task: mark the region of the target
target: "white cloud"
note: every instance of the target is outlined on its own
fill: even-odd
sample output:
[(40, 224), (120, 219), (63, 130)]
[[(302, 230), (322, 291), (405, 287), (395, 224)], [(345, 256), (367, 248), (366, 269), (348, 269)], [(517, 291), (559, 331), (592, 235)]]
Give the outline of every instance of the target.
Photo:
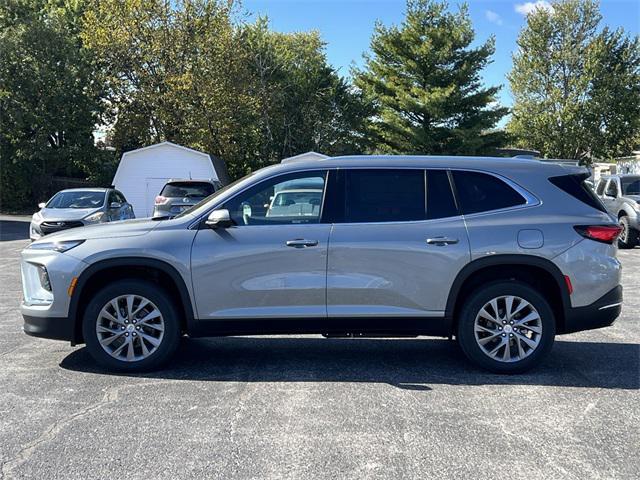
[(495, 12), (491, 10), (486, 10), (485, 13), (485, 18), (489, 21), (498, 25), (503, 25), (503, 21), (500, 15)]
[(534, 2), (528, 2), (520, 4), (515, 4), (514, 8), (516, 12), (517, 12), (523, 15), (526, 15), (533, 12), (537, 9), (541, 9), (546, 10), (550, 12), (553, 11), (553, 7), (548, 1), (544, 0), (538, 0)]

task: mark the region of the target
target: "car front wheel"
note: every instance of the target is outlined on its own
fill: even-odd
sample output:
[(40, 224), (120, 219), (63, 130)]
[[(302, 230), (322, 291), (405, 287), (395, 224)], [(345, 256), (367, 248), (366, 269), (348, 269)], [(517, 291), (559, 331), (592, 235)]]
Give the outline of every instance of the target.
[(112, 284), (99, 291), (90, 301), (86, 309), (83, 320), (83, 335), (89, 352), (98, 363), (111, 370), (126, 371), (130, 372), (151, 370), (160, 367), (172, 356), (178, 345), (180, 337), (180, 323), (176, 308), (165, 291), (152, 283), (141, 280), (123, 280)]
[(521, 373), (537, 365), (550, 350), (553, 344), (555, 333), (555, 321), (552, 309), (544, 297), (527, 284), (516, 282), (497, 282), (478, 289), (468, 297), (461, 311), (458, 324), (458, 338), (462, 349), (468, 358), (481, 367), (497, 373)]

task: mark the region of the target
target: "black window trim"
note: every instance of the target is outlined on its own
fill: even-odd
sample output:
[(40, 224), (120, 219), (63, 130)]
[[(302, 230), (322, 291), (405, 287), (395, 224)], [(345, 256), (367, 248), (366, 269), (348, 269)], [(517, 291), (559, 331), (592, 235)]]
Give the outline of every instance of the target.
[(233, 225), (240, 227), (269, 227), (283, 225), (323, 225), (321, 224), (331, 225), (331, 223), (323, 221), (324, 205), (329, 182), (329, 178), (331, 170), (338, 170), (335, 168), (308, 168), (310, 169), (297, 170), (282, 172), (265, 178), (244, 188), (230, 197), (218, 203), (191, 223), (188, 227), (190, 229), (209, 229), (205, 222), (209, 215), (215, 210), (233, 200), (247, 191), (259, 185), (276, 179), (280, 177), (301, 174), (317, 172), (324, 175), (324, 182), (323, 195), (318, 222), (297, 224), (287, 223), (260, 224), (250, 225)]

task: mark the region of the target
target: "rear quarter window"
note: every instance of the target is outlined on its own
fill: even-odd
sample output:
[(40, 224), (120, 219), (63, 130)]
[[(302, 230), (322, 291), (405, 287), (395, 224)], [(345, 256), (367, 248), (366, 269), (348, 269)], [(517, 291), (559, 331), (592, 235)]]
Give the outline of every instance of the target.
[[(551, 183), (566, 193), (583, 203), (592, 207), (593, 208), (606, 213), (606, 208), (590, 187), (585, 182), (589, 175), (586, 173), (582, 174), (574, 174), (551, 177), (548, 179)], [(600, 189), (600, 184), (597, 188)]]
[(463, 213), (467, 215), (470, 214), (502, 209), (525, 204), (526, 200), (523, 196), (502, 180), (492, 175), (479, 172), (457, 171), (452, 171), (458, 198)]

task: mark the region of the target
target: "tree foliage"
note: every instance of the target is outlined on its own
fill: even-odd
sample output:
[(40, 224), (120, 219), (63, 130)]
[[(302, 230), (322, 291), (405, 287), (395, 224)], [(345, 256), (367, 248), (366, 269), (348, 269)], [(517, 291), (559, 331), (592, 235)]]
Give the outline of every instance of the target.
[(100, 110), (100, 86), (94, 79), (91, 59), (79, 38), (79, 18), (82, 12), (82, 3), (62, 0), (53, 2), (42, 0), (4, 0), (0, 6), (0, 203), (3, 210), (15, 210), (43, 199), (43, 194), (48, 193), (52, 175), (87, 171), (99, 155), (93, 144), (92, 130), (98, 121)]
[(371, 55), (367, 56), (365, 68), (354, 72), (356, 84), (375, 105), (376, 112), (371, 121), (370, 130), (376, 141), (376, 150), (392, 153), (452, 154), (481, 154), (491, 151), (505, 142), (504, 133), (494, 129), (499, 120), (507, 113), (507, 109), (494, 106), (499, 87), (484, 88), (480, 73), (489, 63), (494, 51), (493, 37), (477, 47), (471, 47), (475, 35), (466, 5), (462, 5), (456, 12), (449, 12), (447, 3), (434, 0), (408, 0), (405, 20), (400, 26), (387, 27), (378, 23), (371, 44)]
[(311, 148), (331, 153), (353, 152), (360, 147), (357, 134), (361, 104), (357, 93), (328, 65), (324, 52), (324, 45), (317, 32), (285, 34), (270, 31), (267, 19), (259, 19), (253, 24), (239, 23), (237, 10), (232, 2), (197, 0), (166, 2), (162, 0), (96, 0), (84, 17), (83, 40), (100, 60), (114, 122), (112, 141), (118, 152), (163, 140), (168, 140), (204, 150), (226, 160), (232, 178)]
[(521, 146), (538, 150), (546, 157), (580, 159), (586, 161), (596, 158), (608, 159), (629, 154), (640, 139), (640, 51), (638, 37), (627, 37), (623, 30), (598, 29), (601, 19), (597, 2), (593, 0), (563, 0), (552, 3), (552, 10), (538, 9), (527, 16), (527, 24), (518, 37), (518, 50), (513, 58), (514, 66), (509, 78), (514, 98), (513, 116), (507, 127)]

